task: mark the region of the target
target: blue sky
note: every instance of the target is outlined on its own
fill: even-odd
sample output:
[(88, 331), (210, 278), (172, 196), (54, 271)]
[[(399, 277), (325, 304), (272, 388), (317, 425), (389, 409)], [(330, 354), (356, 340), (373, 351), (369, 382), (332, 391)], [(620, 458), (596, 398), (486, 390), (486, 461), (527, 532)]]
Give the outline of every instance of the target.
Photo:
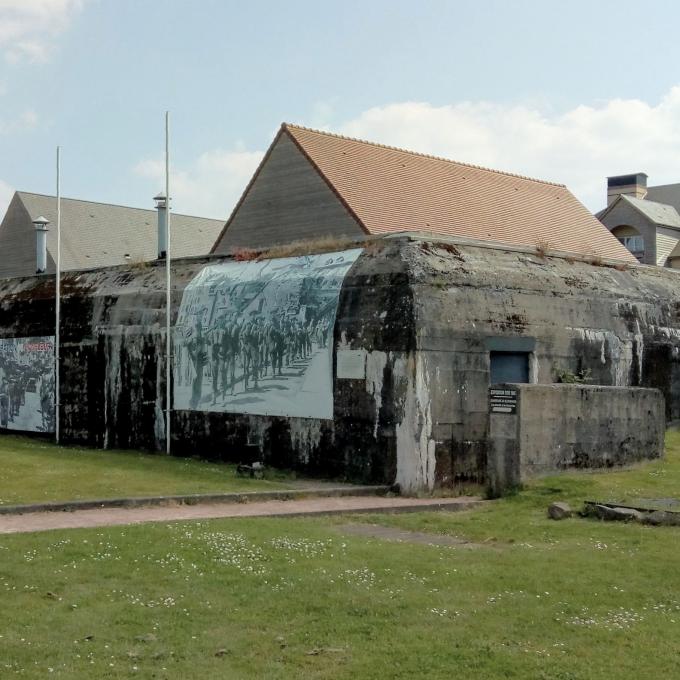
[(54, 191), (54, 147), (62, 145), (63, 195), (144, 207), (162, 186), (163, 114), (171, 110), (174, 208), (178, 211), (225, 218), (282, 120), (565, 183), (594, 211), (604, 203), (604, 176), (646, 170), (652, 184), (680, 181), (680, 45), (680, 2), (662, 0), (632, 1), (462, 0), (267, 1), (233, 2), (226, 0), (0, 0), (0, 210), (15, 189), (50, 193)]

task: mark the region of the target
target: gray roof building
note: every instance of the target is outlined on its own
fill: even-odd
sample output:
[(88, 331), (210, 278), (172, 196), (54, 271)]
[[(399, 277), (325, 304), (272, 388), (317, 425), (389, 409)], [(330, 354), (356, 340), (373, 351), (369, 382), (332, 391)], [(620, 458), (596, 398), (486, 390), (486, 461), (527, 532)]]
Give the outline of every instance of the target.
[(672, 184), (648, 187), (646, 173), (608, 177), (608, 206), (595, 215), (642, 263), (675, 268), (680, 267), (680, 184)]
[[(61, 208), (62, 242), (62, 270), (76, 270), (152, 260), (157, 258), (157, 212), (152, 209), (141, 209), (62, 197)], [(55, 272), (57, 207), (55, 196), (16, 191), (0, 226), (0, 278), (30, 275), (36, 272), (36, 237), (32, 221), (42, 215), (50, 221), (47, 243), (47, 273)], [(182, 257), (209, 253), (224, 225), (224, 221), (171, 213), (171, 244), (173, 256)]]
[(666, 226), (674, 228), (680, 228), (680, 215), (675, 207), (667, 204), (661, 203), (646, 199), (640, 199), (623, 195), (620, 199), (629, 204), (636, 210), (653, 223), (660, 226)]
[(680, 183), (676, 183), (672, 184), (662, 185), (651, 187), (647, 187), (646, 199), (648, 200), (673, 206), (676, 210), (680, 211)]

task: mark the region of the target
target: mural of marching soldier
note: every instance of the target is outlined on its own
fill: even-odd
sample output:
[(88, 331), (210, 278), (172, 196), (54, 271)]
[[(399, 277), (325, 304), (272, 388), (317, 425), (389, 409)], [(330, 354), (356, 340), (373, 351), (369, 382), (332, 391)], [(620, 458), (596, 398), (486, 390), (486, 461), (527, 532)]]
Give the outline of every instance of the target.
[(274, 260), (234, 262), (206, 266), (186, 287), (177, 317), (174, 377), (174, 409), (322, 418), (332, 417), (332, 335), (340, 290), (345, 275), (360, 253), (360, 248), (346, 251)]
[(223, 329), (217, 326), (211, 333), (212, 340), (211, 345), (211, 370), (212, 384), (213, 400), (212, 404), (215, 405), (221, 392), (219, 379), (222, 371), (222, 339)]
[(202, 395), (204, 375), (204, 368), (207, 360), (206, 349), (206, 345), (201, 322), (197, 320), (195, 326), (195, 332), (188, 342), (187, 345), (188, 354), (193, 364), (194, 370), (194, 376), (192, 384), (192, 388), (190, 406), (191, 410), (196, 410), (201, 401)]
[(282, 363), (285, 350), (285, 337), (280, 317), (275, 316), (271, 323), (269, 333), (269, 344), (268, 342), (273, 377), (280, 377), (283, 375), (282, 370)]
[(241, 333), (241, 344), (242, 356), (244, 389), (247, 391), (251, 385), (258, 389), (258, 381), (260, 366), (260, 340), (261, 330), (259, 320), (255, 311), (251, 311), (251, 319), (244, 324)]
[(9, 382), (6, 376), (6, 371), (0, 366), (0, 428), (8, 428), (10, 416), (9, 395)]
[(239, 354), (240, 342), (240, 328), (237, 318), (232, 312), (225, 317), (222, 338), (222, 348), (221, 352), (222, 362), (222, 388), (221, 392), (223, 399), (227, 394), (228, 389), (230, 394), (234, 395), (237, 358)]

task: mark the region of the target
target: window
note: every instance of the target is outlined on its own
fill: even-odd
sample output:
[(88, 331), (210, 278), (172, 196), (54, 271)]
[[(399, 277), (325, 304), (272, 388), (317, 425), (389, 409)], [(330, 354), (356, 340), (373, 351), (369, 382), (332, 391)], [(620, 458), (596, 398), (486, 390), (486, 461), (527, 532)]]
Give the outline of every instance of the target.
[(626, 236), (618, 236), (617, 238), (637, 259), (641, 261), (644, 255), (644, 238), (640, 235), (630, 235)]
[(490, 351), (490, 384), (509, 383), (529, 383), (529, 353), (525, 352), (514, 352)]

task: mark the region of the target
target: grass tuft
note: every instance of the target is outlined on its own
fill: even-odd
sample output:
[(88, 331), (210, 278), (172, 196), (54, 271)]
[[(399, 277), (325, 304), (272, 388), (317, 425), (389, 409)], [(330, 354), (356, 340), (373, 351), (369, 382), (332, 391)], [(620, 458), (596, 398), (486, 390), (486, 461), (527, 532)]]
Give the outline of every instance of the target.
[(233, 248), (231, 252), (233, 258), (237, 261), (247, 261), (282, 258), (325, 253), (363, 247), (374, 242), (372, 239), (360, 240), (327, 236), (305, 241), (296, 241), (263, 249)]

